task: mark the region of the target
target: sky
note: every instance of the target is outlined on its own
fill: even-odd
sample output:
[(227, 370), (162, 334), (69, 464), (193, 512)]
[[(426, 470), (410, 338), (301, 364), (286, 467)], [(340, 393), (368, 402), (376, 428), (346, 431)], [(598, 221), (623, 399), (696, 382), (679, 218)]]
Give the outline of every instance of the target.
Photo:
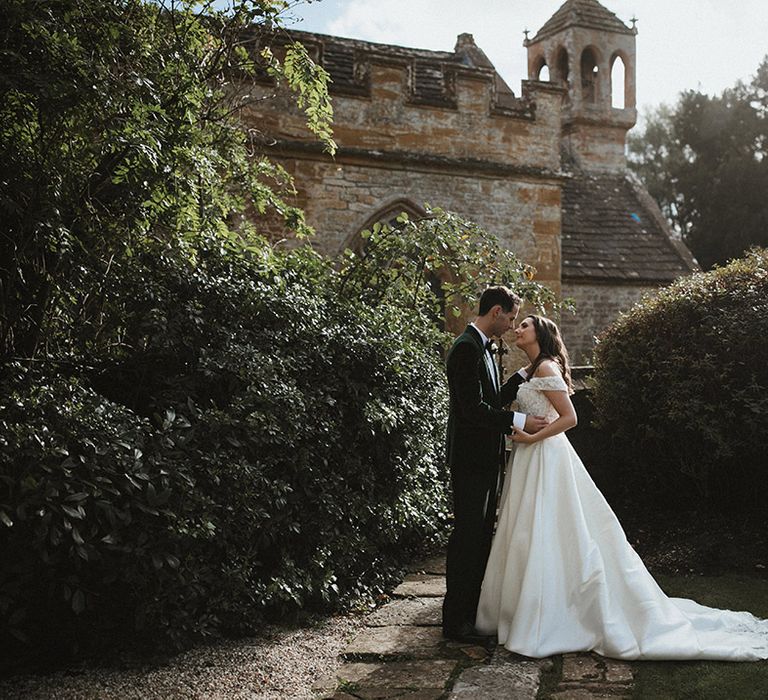
[[(602, 4), (628, 25), (633, 16), (637, 18), (637, 103), (641, 119), (647, 111), (662, 104), (674, 105), (680, 92), (691, 89), (715, 95), (739, 81), (749, 82), (768, 51), (768, 1), (758, 0), (601, 0)], [(403, 46), (445, 51), (452, 51), (458, 34), (466, 32), (471, 34), (515, 93), (519, 95), (521, 80), (527, 78), (526, 50), (523, 45), (523, 31), (529, 28), (531, 38), (555, 12), (564, 0), (350, 0), (315, 0), (309, 4), (298, 4), (290, 11), (295, 20), (288, 25), (296, 29)]]

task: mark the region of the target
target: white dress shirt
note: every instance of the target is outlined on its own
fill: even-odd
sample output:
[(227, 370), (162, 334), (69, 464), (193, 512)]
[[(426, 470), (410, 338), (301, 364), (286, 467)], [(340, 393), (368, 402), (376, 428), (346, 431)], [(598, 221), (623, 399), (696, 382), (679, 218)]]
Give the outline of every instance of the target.
[[(498, 371), (491, 354), (486, 346), (489, 339), (473, 322), (470, 324), (478, 333), (485, 348), (484, 353), (484, 360), (486, 365), (493, 380), (496, 390), (499, 391), (500, 387)], [(514, 428), (522, 431), (525, 427), (526, 414), (518, 412), (514, 412), (513, 421)], [(527, 374), (523, 367), (517, 372), (526, 380)]]

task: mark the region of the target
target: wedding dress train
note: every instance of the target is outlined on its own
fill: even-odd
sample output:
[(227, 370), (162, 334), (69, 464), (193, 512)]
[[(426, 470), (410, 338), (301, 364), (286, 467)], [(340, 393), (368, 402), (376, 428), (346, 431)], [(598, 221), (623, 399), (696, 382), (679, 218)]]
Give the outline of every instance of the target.
[[(518, 443), (503, 488), (499, 519), (483, 581), (476, 623), (478, 631), (495, 635), (507, 649), (529, 657), (544, 657), (560, 653), (591, 650), (608, 657), (623, 659), (706, 659), (742, 661), (768, 659), (768, 622), (748, 613), (713, 609), (685, 599), (666, 597), (626, 538), (620, 523), (595, 485), (564, 433), (530, 445)], [(522, 384), (518, 393), (519, 410), (526, 413), (558, 417), (542, 390), (567, 390), (561, 377), (541, 377)]]

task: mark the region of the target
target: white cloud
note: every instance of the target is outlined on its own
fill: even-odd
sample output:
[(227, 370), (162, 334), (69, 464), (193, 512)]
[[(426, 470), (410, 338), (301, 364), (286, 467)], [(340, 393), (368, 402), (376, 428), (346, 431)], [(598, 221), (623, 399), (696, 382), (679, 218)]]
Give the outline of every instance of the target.
[[(358, 2), (347, 2), (341, 15), (329, 24), (330, 31), (346, 36), (364, 37), (368, 40), (440, 50), (452, 50), (456, 34), (467, 30), (458, 29), (471, 15), (467, 11), (467, 4), (458, 0), (443, 0), (439, 3), (429, 0), (389, 0), (374, 4)], [(493, 6), (503, 4), (492, 0), (487, 9), (493, 12)]]

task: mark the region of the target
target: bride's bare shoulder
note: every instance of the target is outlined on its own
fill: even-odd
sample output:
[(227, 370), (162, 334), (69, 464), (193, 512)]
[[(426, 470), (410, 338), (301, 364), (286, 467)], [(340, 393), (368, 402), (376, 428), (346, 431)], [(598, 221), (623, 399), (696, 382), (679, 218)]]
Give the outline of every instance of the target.
[(562, 377), (562, 373), (558, 364), (553, 360), (548, 359), (541, 362), (541, 363), (537, 368), (534, 374), (535, 377)]

